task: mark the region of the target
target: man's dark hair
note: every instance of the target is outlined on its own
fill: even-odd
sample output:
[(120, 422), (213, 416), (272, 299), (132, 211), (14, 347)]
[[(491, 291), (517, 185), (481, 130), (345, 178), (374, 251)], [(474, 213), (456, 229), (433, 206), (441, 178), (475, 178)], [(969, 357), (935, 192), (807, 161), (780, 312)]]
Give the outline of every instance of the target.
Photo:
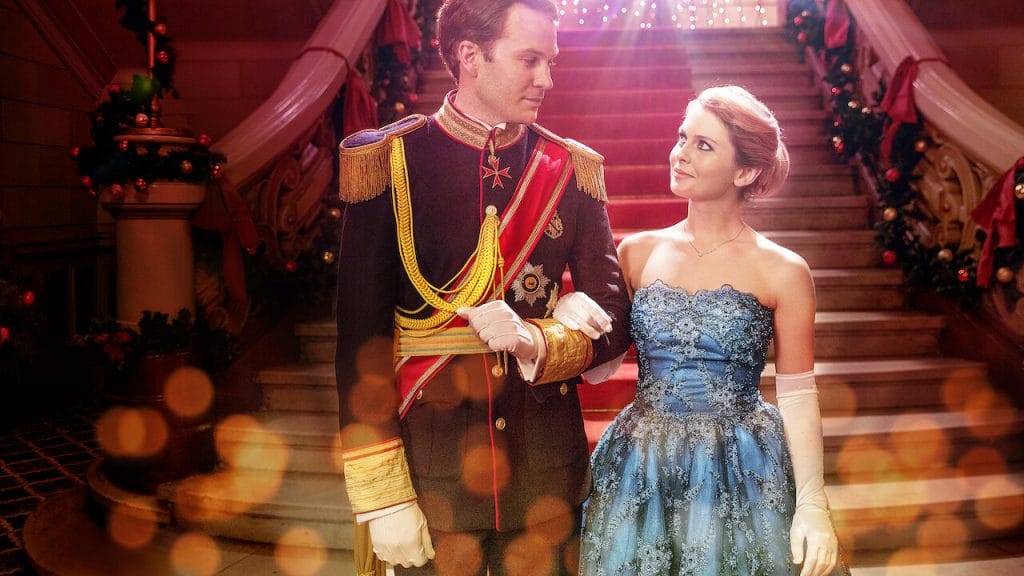
[(460, 42), (467, 40), (480, 46), (489, 61), (492, 56), (493, 43), (501, 36), (510, 8), (518, 3), (548, 16), (553, 22), (558, 19), (557, 9), (551, 0), (446, 0), (438, 11), (437, 22), (437, 36), (439, 43), (439, 52), (448, 71), (457, 82), (459, 78), (459, 66), (457, 47)]

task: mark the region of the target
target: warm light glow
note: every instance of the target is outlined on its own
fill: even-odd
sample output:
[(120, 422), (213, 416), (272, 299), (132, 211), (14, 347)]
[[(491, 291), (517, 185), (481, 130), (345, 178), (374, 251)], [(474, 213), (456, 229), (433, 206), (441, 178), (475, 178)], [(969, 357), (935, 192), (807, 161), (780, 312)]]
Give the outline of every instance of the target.
[(434, 564), (437, 574), (457, 576), (477, 574), (483, 565), (483, 551), (478, 541), (469, 534), (455, 533), (446, 533), (433, 543), (436, 554)]
[(219, 570), (221, 561), (221, 552), (217, 543), (210, 537), (204, 534), (196, 533), (189, 533), (182, 536), (175, 541), (170, 552), (170, 561), (176, 573), (185, 576), (213, 576)]
[(189, 366), (185, 366), (174, 371), (166, 380), (164, 388), (166, 405), (171, 412), (182, 418), (194, 418), (207, 412), (213, 404), (213, 386), (210, 378), (203, 370)]
[(492, 449), (487, 444), (470, 448), (464, 456), (461, 483), (471, 492), (478, 495), (490, 495), (495, 488), (500, 491), (507, 486), (510, 476), (510, 469), (507, 455), (503, 449), (495, 448), (493, 452), (494, 456), (492, 466)]
[(275, 548), (275, 562), (284, 574), (288, 576), (310, 576), (319, 572), (327, 561), (327, 551), (322, 539), (315, 531), (306, 527), (297, 527), (286, 532), (279, 540)]
[(962, 521), (955, 519), (930, 517), (918, 524), (916, 533), (917, 537), (917, 543), (920, 547), (930, 549), (934, 563), (946, 560), (954, 560), (962, 556), (966, 549), (970, 538), (967, 528)]
[(507, 573), (514, 574), (547, 574), (551, 573), (556, 561), (554, 551), (552, 547), (555, 543), (546, 541), (540, 535), (530, 532), (525, 532), (508, 544), (506, 548), (503, 563)]
[(980, 487), (975, 496), (975, 511), (980, 522), (991, 528), (998, 530), (1007, 530), (1021, 526), (1024, 521), (1024, 497), (1020, 494), (1018, 485), (1004, 477), (998, 477), (990, 480)]
[(157, 531), (157, 518), (155, 512), (147, 509), (133, 508), (123, 504), (118, 504), (110, 510), (107, 522), (107, 530), (112, 540), (122, 547), (130, 549), (139, 549), (149, 544), (153, 539)]
[(169, 432), (166, 421), (162, 414), (152, 408), (137, 408), (115, 407), (105, 412), (98, 420), (96, 425), (97, 441), (104, 452), (113, 456), (139, 458), (155, 456), (167, 446)]

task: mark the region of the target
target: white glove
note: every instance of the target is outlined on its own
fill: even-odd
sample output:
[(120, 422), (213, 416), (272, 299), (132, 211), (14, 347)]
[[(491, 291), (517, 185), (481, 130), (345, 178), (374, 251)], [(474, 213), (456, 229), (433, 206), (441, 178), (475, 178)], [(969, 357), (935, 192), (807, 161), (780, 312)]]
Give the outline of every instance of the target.
[(502, 300), (495, 300), (476, 307), (462, 307), (457, 310), (458, 315), (468, 321), (470, 326), (490, 349), (496, 352), (508, 352), (519, 360), (532, 361), (536, 359), (539, 352), (538, 345), (534, 340), (533, 332), (528, 328), (526, 323)]
[(597, 339), (612, 330), (612, 324), (611, 317), (594, 301), (583, 292), (571, 292), (558, 298), (557, 303), (552, 314), (554, 318), (570, 329), (583, 331), (590, 339)]
[(368, 526), (374, 553), (380, 560), (407, 568), (423, 566), (429, 560), (434, 558), (435, 554), (427, 526), (426, 518), (415, 501), (412, 505), (381, 517), (368, 520)]
[(813, 371), (795, 375), (777, 375), (777, 403), (782, 416), (793, 465), (796, 488), (796, 509), (790, 533), (793, 563), (803, 565), (800, 576), (823, 576), (831, 572), (837, 563), (838, 553), (838, 544), (828, 510), (828, 501), (824, 490), (823, 467), (823, 438), (817, 388), (813, 381)]

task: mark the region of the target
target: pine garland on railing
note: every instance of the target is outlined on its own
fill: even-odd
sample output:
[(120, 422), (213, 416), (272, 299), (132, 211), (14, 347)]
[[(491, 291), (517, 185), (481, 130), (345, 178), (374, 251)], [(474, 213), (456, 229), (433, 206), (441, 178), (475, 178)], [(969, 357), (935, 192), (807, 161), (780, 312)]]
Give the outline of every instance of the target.
[[(852, 32), (845, 46), (825, 48), (826, 18), (813, 0), (793, 0), (788, 7), (786, 31), (797, 44), (812, 48), (825, 62), (828, 71), (824, 79), (830, 87), (827, 105), (832, 113), (830, 142), (836, 155), (842, 159), (859, 161), (872, 178), (878, 197), (877, 241), (882, 251), (881, 260), (887, 266), (901, 266), (910, 285), (930, 288), (955, 300), (965, 308), (974, 306), (979, 302), (982, 291), (978, 284), (978, 253), (974, 250), (957, 250), (958, 246), (924, 245), (918, 231), (930, 221), (929, 215), (924, 212), (915, 169), (933, 144), (922, 122), (898, 124), (894, 129), (888, 162), (880, 152), (883, 131), (894, 122), (878, 105), (885, 97), (886, 85), (881, 83), (879, 92), (871, 95), (872, 104), (862, 101), (860, 77), (854, 63), (854, 45)], [(1012, 247), (995, 249), (993, 276), (1009, 291), (1013, 303), (1023, 295), (1013, 282), (1024, 259), (1024, 249), (1019, 243)], [(1024, 199), (1024, 170), (1015, 175), (1018, 214)], [(1018, 238), (1024, 238), (1021, 219), (1017, 218)], [(984, 241), (985, 232), (979, 232), (979, 241)]]

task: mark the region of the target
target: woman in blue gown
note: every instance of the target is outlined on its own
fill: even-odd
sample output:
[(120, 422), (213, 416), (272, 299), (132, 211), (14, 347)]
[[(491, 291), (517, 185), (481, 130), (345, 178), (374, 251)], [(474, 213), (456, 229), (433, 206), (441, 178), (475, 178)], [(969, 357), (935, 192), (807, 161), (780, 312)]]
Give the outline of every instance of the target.
[[(581, 575), (818, 576), (850, 573), (840, 558), (823, 483), (821, 420), (813, 374), (815, 297), (811, 272), (802, 257), (766, 239), (743, 222), (741, 208), (748, 199), (769, 195), (782, 186), (790, 166), (777, 121), (767, 107), (742, 88), (728, 86), (707, 89), (689, 104), (670, 158), (671, 192), (688, 201), (688, 218), (669, 228), (638, 233), (623, 240), (618, 254), (633, 301), (631, 328), (639, 358), (637, 395), (605, 432), (593, 453), (594, 486), (586, 508), (580, 563)], [(758, 387), (770, 343), (774, 337), (778, 408), (762, 399)]]

